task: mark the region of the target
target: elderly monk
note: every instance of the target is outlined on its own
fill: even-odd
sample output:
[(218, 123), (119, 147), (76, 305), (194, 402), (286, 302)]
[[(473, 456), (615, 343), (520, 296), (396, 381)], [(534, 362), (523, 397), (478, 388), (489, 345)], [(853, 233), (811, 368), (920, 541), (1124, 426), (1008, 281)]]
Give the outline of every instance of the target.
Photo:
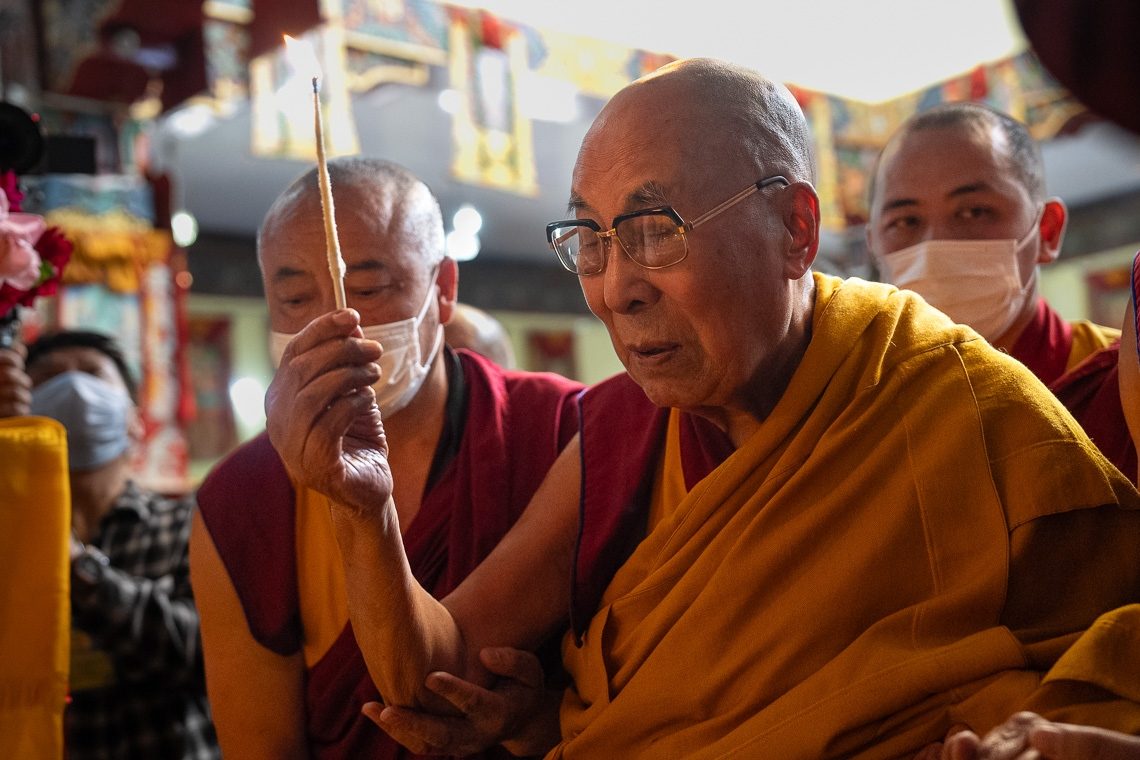
[[(400, 477), (397, 537), (414, 581), (438, 596), (447, 594), (487, 555), (520, 514), (542, 477), (575, 430), (577, 384), (554, 375), (505, 371), (478, 355), (450, 350), (441, 337), (457, 298), (457, 266), (445, 256), (439, 205), (426, 186), (401, 167), (377, 159), (341, 159), (330, 164), (341, 241), (347, 268), (345, 285), (348, 301), (363, 328), (361, 362), (377, 360), (379, 340), (386, 350), (379, 363), (345, 369), (378, 400), (391, 453), (386, 461)], [(392, 758), (408, 754), (361, 714), (361, 705), (378, 698), (349, 624), (345, 578), (325, 497), (294, 481), (263, 435), (240, 449), (216, 468), (201, 488), (192, 547), (193, 582), (201, 614), (209, 692), (224, 752), (235, 757)], [(288, 372), (298, 362), (291, 338), (315, 317), (334, 309), (316, 174), (311, 171), (287, 188), (270, 210), (259, 234), (258, 253), (269, 310), (272, 353), (282, 366), (274, 391), (304, 408), (315, 389)]]
[(885, 280), (918, 293), (957, 322), (971, 326), (995, 346), (1022, 362), (1058, 396), (1109, 460), (1134, 479), (1136, 454), (1118, 402), (1116, 359), (1119, 331), (1084, 321), (1070, 323), (1062, 319), (1039, 294), (1038, 269), (1059, 256), (1066, 222), (1066, 208), (1060, 199), (1046, 196), (1041, 151), (1023, 124), (1004, 114), (974, 102), (938, 105), (911, 118), (891, 138), (880, 157), (872, 185), (871, 219), (866, 228), (867, 244)]
[[(344, 311), (312, 322), (294, 342), (288, 378), (269, 398), (269, 435), (297, 478), (330, 497), (335, 532), (347, 567), (349, 611), (370, 671), (388, 705), (420, 706), (444, 692), (485, 729), (484, 710), (492, 701), (479, 653), (488, 644), (528, 649), (571, 620), (562, 657), (573, 679), (561, 708), (561, 735), (550, 757), (897, 757), (914, 753), (959, 724), (983, 733), (1029, 703), (1049, 717), (1055, 708), (1115, 728), (1140, 731), (1140, 704), (1097, 701), (1098, 693), (1043, 694), (1043, 676), (1100, 613), (1137, 598), (1140, 588), (1140, 497), (1029, 371), (906, 290), (812, 273), (820, 229), (807, 126), (790, 93), (753, 72), (709, 59), (674, 63), (620, 91), (603, 109), (584, 139), (573, 175), (569, 220), (549, 224), (548, 236), (564, 264), (578, 275), (589, 307), (606, 325), (627, 372), (584, 393), (580, 436), (563, 451), (515, 528), (455, 592), (438, 601), (418, 587), (408, 571), (399, 536), (400, 494), (388, 467), (384, 425), (361, 376), (378, 349), (354, 336), (355, 315)], [(452, 749), (454, 723), (437, 735), (407, 711), (386, 707), (376, 718), (404, 738), (421, 728), (418, 749)], [(700, 453), (713, 455), (718, 432), (728, 455), (702, 477)], [(439, 670), (477, 682), (464, 688)]]

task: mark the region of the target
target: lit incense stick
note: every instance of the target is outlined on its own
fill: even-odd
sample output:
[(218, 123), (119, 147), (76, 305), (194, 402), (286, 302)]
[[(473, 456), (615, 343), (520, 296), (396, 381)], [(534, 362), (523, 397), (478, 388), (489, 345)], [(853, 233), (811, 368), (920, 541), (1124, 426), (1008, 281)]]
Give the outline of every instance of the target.
[(311, 74), (313, 98), (315, 139), (316, 144), (319, 186), (325, 231), (328, 266), (334, 289), (336, 307), (341, 310), (347, 306), (343, 281), (345, 268), (340, 248), (335, 218), (335, 209), (323, 137), (323, 129), (319, 91), (320, 69), (310, 44), (285, 36), (288, 55), (296, 70)]

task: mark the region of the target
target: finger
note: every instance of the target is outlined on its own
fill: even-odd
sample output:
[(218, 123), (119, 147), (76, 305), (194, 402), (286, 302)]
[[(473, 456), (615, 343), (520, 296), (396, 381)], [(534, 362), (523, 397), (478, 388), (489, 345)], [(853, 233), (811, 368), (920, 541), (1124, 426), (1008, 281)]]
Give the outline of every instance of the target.
[(1140, 738), (1117, 733), (1098, 728), (1056, 723), (1043, 723), (1031, 729), (1029, 737), (1030, 745), (1051, 760), (1087, 759), (1092, 760), (1127, 760), (1140, 757)]
[(275, 384), (296, 388), (302, 387), (321, 375), (336, 368), (350, 366), (360, 366), (378, 362), (382, 350), (377, 342), (361, 338), (336, 336), (313, 346), (304, 352), (294, 354), (288, 361), (282, 360), (274, 377)]
[(970, 730), (959, 732), (948, 738), (943, 747), (942, 756), (943, 760), (976, 760), (979, 756), (979, 751), (981, 744), (979, 737)]
[(287, 360), (304, 353), (319, 344), (332, 339), (349, 337), (358, 329), (360, 322), (360, 314), (353, 309), (341, 309), (321, 315), (307, 325), (288, 343), (282, 356), (281, 364), (285, 365)]
[(426, 688), (445, 699), (467, 716), (482, 716), (499, 701), (494, 693), (456, 676), (445, 672), (434, 672), (429, 674), (425, 680)]
[(492, 745), (487, 742), (479, 742), (475, 733), (463, 719), (443, 717), (405, 708), (387, 707), (381, 710), (373, 709), (374, 722), (399, 743), (420, 754), (469, 755), (483, 750)]
[(481, 650), (480, 659), (487, 670), (496, 675), (513, 679), (527, 686), (534, 688), (544, 688), (544, 675), (541, 663), (537, 657), (531, 652), (505, 647), (486, 647)]

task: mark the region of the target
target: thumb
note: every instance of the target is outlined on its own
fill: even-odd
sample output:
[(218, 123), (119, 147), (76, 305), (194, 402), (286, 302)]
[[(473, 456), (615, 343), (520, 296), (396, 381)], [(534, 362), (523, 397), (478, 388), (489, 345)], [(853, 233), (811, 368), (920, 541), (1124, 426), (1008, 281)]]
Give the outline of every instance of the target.
[(1056, 723), (1051, 723), (1033, 728), (1029, 734), (1029, 745), (1051, 760), (1134, 760), (1140, 756), (1140, 738), (1098, 728)]
[(484, 666), (492, 673), (498, 676), (510, 678), (532, 688), (541, 688), (545, 682), (541, 664), (536, 656), (529, 652), (507, 647), (488, 647), (481, 650), (480, 658)]

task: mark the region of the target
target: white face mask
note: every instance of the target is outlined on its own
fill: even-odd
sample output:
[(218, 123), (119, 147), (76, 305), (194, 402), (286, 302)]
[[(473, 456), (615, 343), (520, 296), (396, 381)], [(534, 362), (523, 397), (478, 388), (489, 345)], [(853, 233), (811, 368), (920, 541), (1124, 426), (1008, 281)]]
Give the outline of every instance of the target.
[(1022, 250), (1029, 243), (1038, 227), (1037, 221), (1022, 240), (928, 240), (879, 258), (883, 279), (899, 287), (915, 291), (931, 305), (945, 313), (956, 322), (970, 326), (989, 341), (995, 341), (1007, 332), (1022, 311), (1036, 280), (1036, 265), (1025, 279), (1019, 268)]
[[(443, 326), (438, 326), (434, 343), (426, 358), (422, 357), (419, 329), (436, 294), (434, 282), (418, 315), (404, 320), (384, 324), (363, 326), (362, 331), (364, 337), (381, 343), (384, 350), (380, 359), (381, 377), (373, 386), (382, 415), (389, 418), (407, 406), (421, 387), (443, 342)], [(296, 334), (270, 332), (270, 353), (274, 368), (278, 366), (286, 347)]]

